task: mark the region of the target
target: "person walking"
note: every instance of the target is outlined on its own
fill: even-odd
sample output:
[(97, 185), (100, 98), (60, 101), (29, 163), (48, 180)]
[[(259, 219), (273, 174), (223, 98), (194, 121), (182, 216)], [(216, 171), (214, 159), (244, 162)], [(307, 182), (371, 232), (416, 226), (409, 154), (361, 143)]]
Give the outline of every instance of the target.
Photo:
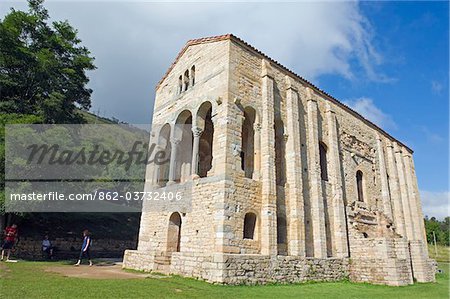
[(75, 266), (79, 266), (80, 265), (83, 258), (85, 256), (87, 257), (89, 262), (89, 266), (92, 266), (93, 264), (91, 260), (90, 252), (91, 240), (89, 231), (87, 229), (83, 231), (83, 241), (81, 250), (78, 261), (75, 265)]
[(10, 253), (14, 246), (17, 238), (18, 236), (18, 229), (16, 224), (12, 224), (12, 225), (5, 228), (4, 232), (5, 236), (4, 243), (2, 247), (1, 257), (1, 261), (3, 261), (5, 253), (6, 251), (6, 261), (9, 261), (10, 255)]

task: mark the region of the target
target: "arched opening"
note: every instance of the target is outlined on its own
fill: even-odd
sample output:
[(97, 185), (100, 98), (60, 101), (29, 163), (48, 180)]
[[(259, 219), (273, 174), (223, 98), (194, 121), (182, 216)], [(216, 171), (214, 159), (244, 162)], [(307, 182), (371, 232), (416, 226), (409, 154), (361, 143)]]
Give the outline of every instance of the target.
[(246, 214), (245, 213), (244, 221), (243, 238), (246, 239), (254, 239), (255, 237), (256, 222), (257, 220), (256, 214), (250, 212)]
[(192, 66), (191, 69), (190, 77), (191, 79), (191, 86), (194, 86), (195, 84), (195, 66)]
[(186, 70), (184, 74), (184, 91), (188, 90), (190, 79), (189, 74), (189, 70)]
[(319, 142), (319, 151), (321, 178), (322, 180), (326, 181), (328, 180), (327, 163), (327, 149), (326, 145), (322, 142)]
[(286, 255), (287, 253), (287, 222), (285, 217), (281, 216), (277, 217), (277, 236), (278, 254), (281, 255)]
[(245, 174), (245, 177), (249, 178), (253, 177), (254, 168), (255, 148), (255, 136), (254, 125), (256, 117), (256, 111), (250, 107), (246, 107), (244, 111), (244, 120), (242, 126), (242, 142), (241, 163), (241, 167)]
[(179, 76), (178, 85), (178, 94), (181, 94), (183, 90), (183, 82), (182, 75)]
[(363, 175), (362, 171), (358, 170), (356, 174), (357, 191), (358, 201), (363, 202), (364, 202), (363, 179)]
[(164, 157), (160, 160), (165, 162), (158, 165), (157, 178), (157, 182), (159, 186), (165, 186), (169, 179), (170, 164), (171, 148), (170, 136), (171, 134), (171, 128), (169, 124), (165, 124), (161, 129), (159, 134), (158, 141), (158, 145), (159, 149), (164, 153)]
[(198, 172), (199, 177), (206, 177), (208, 171), (212, 168), (213, 152), (214, 125), (212, 121), (212, 106), (210, 102), (204, 102), (200, 107), (197, 114), (197, 124), (203, 131), (200, 137), (199, 147)]
[(175, 181), (183, 182), (189, 179), (191, 174), (192, 145), (193, 144), (192, 123), (192, 113), (188, 110), (183, 110), (179, 115), (176, 121), (174, 136), (178, 143), (177, 147), (177, 156), (175, 160)]
[(181, 228), (182, 220), (180, 214), (177, 212), (173, 212), (175, 213), (172, 213), (169, 219), (168, 231), (167, 240), (167, 252), (169, 253), (176, 252), (180, 252), (181, 234)]

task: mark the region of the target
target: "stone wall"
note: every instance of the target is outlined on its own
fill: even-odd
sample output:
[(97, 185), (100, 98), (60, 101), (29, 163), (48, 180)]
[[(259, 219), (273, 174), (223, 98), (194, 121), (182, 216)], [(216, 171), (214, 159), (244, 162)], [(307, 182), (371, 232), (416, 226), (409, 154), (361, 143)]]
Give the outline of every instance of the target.
[[(120, 258), (123, 256), (123, 252), (127, 249), (135, 249), (137, 244), (136, 240), (125, 241), (110, 239), (92, 239), (92, 245), (90, 251), (93, 258), (108, 257)], [(73, 259), (77, 258), (81, 250), (82, 240), (81, 238), (57, 238), (53, 240), (50, 240), (55, 249), (54, 256), (57, 259)], [(15, 251), (12, 255), (14, 258), (33, 259), (43, 259), (42, 246), (42, 240), (38, 240), (30, 238), (21, 237)]]
[(279, 256), (273, 257), (257, 255), (223, 255), (223, 282), (229, 284), (254, 284), (277, 283), (294, 283), (310, 281), (338, 281), (348, 278), (348, 259), (331, 258), (327, 259), (304, 258), (293, 256)]
[(172, 253), (170, 265), (166, 268), (158, 267), (155, 256), (150, 254), (137, 251), (126, 251), (123, 268), (129, 268), (147, 271), (153, 271), (174, 274), (203, 279), (209, 282), (229, 284), (235, 285), (244, 284), (252, 285), (256, 284), (279, 283), (296, 283), (310, 281), (336, 281), (347, 279), (349, 274), (349, 264), (348, 259), (332, 258), (325, 259), (305, 258), (294, 256), (279, 256), (273, 257), (256, 254), (202, 254), (191, 252), (180, 252)]

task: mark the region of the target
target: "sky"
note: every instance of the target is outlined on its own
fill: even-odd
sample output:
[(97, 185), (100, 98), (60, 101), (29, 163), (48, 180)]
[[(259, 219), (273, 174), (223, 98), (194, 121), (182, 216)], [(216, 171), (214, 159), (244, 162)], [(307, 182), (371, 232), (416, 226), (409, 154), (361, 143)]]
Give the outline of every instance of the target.
[[(449, 8), (448, 2), (388, 2), (268, 3), (240, 2), (226, 3), (169, 3), (112, 1), (72, 2), (59, 0), (45, 2), (53, 20), (66, 20), (78, 30), (79, 36), (95, 58), (96, 70), (89, 73), (90, 81), (89, 85), (93, 90), (91, 111), (106, 117), (114, 117), (130, 123), (150, 123), (154, 99), (154, 87), (188, 39), (231, 33), (236, 35), (353, 108), (414, 150), (414, 158), (424, 214), (441, 218), (449, 215)], [(26, 10), (25, 1), (5, 2), (0, 3), (0, 19), (13, 7)]]

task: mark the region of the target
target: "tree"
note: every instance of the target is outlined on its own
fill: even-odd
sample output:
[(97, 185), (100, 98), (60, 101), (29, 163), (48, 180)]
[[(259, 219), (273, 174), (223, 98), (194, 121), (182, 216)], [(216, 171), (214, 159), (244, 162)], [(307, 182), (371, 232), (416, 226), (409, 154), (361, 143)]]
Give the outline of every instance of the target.
[(429, 220), (427, 216), (425, 219), (425, 225), (428, 243), (433, 244), (434, 240), (433, 232), (436, 237), (436, 243), (442, 245), (446, 246), (450, 246), (450, 217), (445, 217), (443, 221), (439, 221), (434, 217), (431, 217)]
[(66, 21), (57, 21), (49, 24), (49, 15), (43, 4), (43, 0), (29, 0), (29, 12), (18, 11), (12, 8), (10, 13), (0, 20), (0, 111), (4, 113), (33, 114), (43, 117), (44, 123), (80, 123), (84, 119), (77, 113), (75, 108), (89, 109), (91, 104), (91, 96), (92, 90), (86, 87), (89, 80), (85, 72), (96, 69), (89, 51), (86, 47), (80, 45), (81, 41), (77, 36), (77, 31)]
[(0, 22), (0, 149), (0, 230), (5, 222), (4, 204), (5, 172), (5, 153), (4, 134), (5, 124), (65, 123), (84, 123), (84, 118), (74, 108), (89, 109), (91, 102), (91, 96), (92, 90), (86, 87), (89, 80), (85, 72), (95, 69), (89, 50), (81, 45), (81, 41), (77, 36), (77, 31), (66, 21), (59, 21), (50, 23), (48, 11), (43, 7), (43, 0), (29, 0), (29, 12), (20, 11), (13, 9)]

